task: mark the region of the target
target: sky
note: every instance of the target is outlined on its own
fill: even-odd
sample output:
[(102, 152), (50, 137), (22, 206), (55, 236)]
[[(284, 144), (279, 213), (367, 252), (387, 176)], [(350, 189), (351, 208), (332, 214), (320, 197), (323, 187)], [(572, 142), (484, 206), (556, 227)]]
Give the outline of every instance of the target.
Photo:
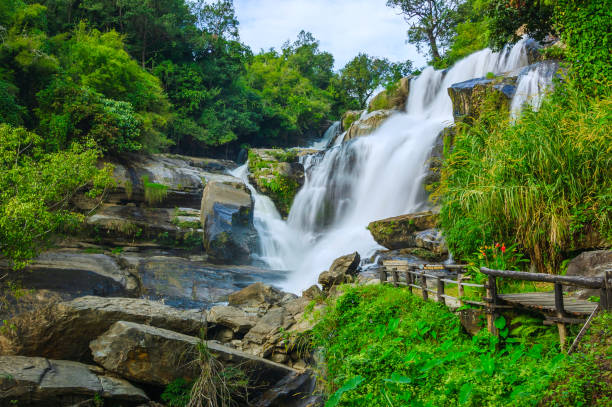
[(425, 58), (417, 52), (414, 46), (405, 42), (408, 25), (398, 11), (386, 6), (386, 0), (233, 0), (239, 23), (241, 41), (250, 46), (254, 52), (274, 48), (279, 49), (286, 40), (294, 41), (301, 30), (310, 31), (320, 42), (320, 48), (333, 54), (335, 61), (335, 68), (339, 69), (360, 52), (364, 52), (372, 56), (385, 57), (392, 61), (412, 60), (415, 68), (425, 66)]

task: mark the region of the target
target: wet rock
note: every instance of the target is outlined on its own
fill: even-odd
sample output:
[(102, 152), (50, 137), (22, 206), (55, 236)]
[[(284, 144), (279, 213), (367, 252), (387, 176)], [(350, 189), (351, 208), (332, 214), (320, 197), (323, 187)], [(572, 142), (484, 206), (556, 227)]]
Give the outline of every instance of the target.
[(438, 215), (430, 211), (394, 217), (372, 222), (367, 226), (377, 243), (389, 249), (399, 249), (403, 248), (416, 247), (416, 234), (414, 233), (434, 228), (438, 221)]
[(397, 111), (390, 109), (388, 110), (376, 110), (355, 121), (347, 131), (342, 142), (346, 142), (353, 139), (369, 135), (377, 129), (392, 115)]
[(447, 89), (453, 105), (453, 114), (455, 123), (462, 122), (471, 123), (479, 117), (485, 104), (490, 104), (490, 107), (496, 110), (509, 112), (510, 104), (516, 90), (516, 77), (503, 77), (487, 78), (478, 78), (454, 84)]
[(74, 250), (68, 250), (64, 249), (45, 252), (38, 256), (25, 270), (14, 272), (8, 263), (0, 261), (0, 270), (9, 273), (9, 279), (20, 284), (23, 288), (40, 290), (44, 289), (58, 294), (65, 299), (69, 299), (84, 295), (111, 296), (121, 296), (134, 297), (140, 295), (141, 291), (140, 281), (136, 272), (120, 262), (116, 257), (105, 254), (90, 253)]
[(418, 248), (422, 248), (432, 252), (437, 255), (448, 254), (448, 249), (446, 243), (441, 230), (436, 228), (433, 228), (415, 233), (415, 243)]
[(360, 256), (358, 252), (343, 256), (335, 260), (332, 264), (329, 270), (322, 273), (319, 276), (318, 282), (323, 286), (323, 291), (329, 291), (334, 286), (343, 284), (357, 274), (360, 261)]
[(204, 245), (211, 261), (230, 264), (239, 264), (247, 262), (251, 253), (255, 249), (257, 235), (253, 223), (253, 200), (249, 191), (243, 183), (237, 183), (209, 182), (204, 190), (201, 203), (201, 223), (204, 230)]
[(261, 193), (269, 197), (273, 201), (279, 212), (283, 218), (287, 216), (294, 198), (298, 191), (305, 181), (304, 167), (298, 160), (299, 154), (304, 153), (297, 150), (265, 149), (249, 149), (249, 179), (252, 185)]
[(268, 390), (254, 403), (254, 407), (306, 407), (323, 406), (323, 396), (312, 395), (316, 384), (316, 379), (312, 373), (307, 372), (305, 373), (297, 373), (289, 375), (274, 385), (274, 387)]
[[(597, 250), (584, 252), (572, 259), (568, 264), (566, 275), (569, 276), (596, 277), (603, 277), (607, 271), (612, 271), (612, 250)], [(589, 289), (579, 289), (577, 293), (578, 298), (585, 299), (589, 298), (591, 296), (600, 296), (599, 290)], [(573, 287), (567, 287), (571, 290)]]
[(405, 111), (410, 89), (410, 83), (411, 77), (404, 77), (394, 84), (392, 88), (382, 91), (372, 98), (368, 106), (368, 112), (372, 112), (378, 110), (383, 110), (394, 109), (400, 111)]
[[(197, 355), (196, 345), (200, 341), (196, 338), (159, 328), (120, 321), (112, 326), (110, 330), (91, 343), (92, 350), (95, 360), (107, 369), (131, 380), (158, 385), (164, 385), (180, 377), (193, 379), (198, 374), (197, 365), (191, 362)], [(253, 384), (262, 388), (273, 384), (296, 371), (290, 368), (222, 345), (214, 341), (206, 341), (207, 348), (214, 357), (226, 366), (234, 366), (243, 370), (250, 378)]]
[(269, 285), (258, 282), (248, 286), (245, 288), (229, 295), (229, 305), (246, 309), (257, 311), (268, 308), (281, 302), (285, 296), (285, 293)]
[(208, 313), (208, 322), (214, 324), (230, 329), (235, 333), (240, 334), (244, 334), (257, 324), (257, 316), (251, 314), (247, 314), (245, 311), (233, 306), (215, 306), (210, 309)]
[(456, 128), (454, 127), (448, 127), (441, 131), (438, 135), (426, 161), (427, 169), (427, 173), (423, 182), (426, 191), (431, 192), (440, 180), (443, 163), (445, 158), (451, 153), (456, 133)]
[(145, 393), (125, 380), (104, 375), (102, 369), (76, 362), (60, 360), (51, 360), (39, 357), (5, 356), (0, 356), (0, 405), (13, 405), (11, 401), (16, 400), (19, 406), (62, 406), (75, 405), (98, 396), (108, 403), (121, 403), (121, 405), (134, 405), (150, 400)]
[(43, 320), (32, 317), (34, 323), (20, 331), (17, 337), (5, 335), (3, 339), (11, 344), (4, 343), (3, 348), (12, 348), (16, 354), (31, 356), (41, 356), (57, 359), (64, 359), (84, 361), (90, 361), (89, 342), (100, 335), (116, 322), (121, 320), (135, 322), (168, 329), (191, 335), (197, 335), (207, 327), (206, 314), (196, 310), (179, 310), (154, 301), (124, 298), (107, 298), (88, 296), (57, 304)]

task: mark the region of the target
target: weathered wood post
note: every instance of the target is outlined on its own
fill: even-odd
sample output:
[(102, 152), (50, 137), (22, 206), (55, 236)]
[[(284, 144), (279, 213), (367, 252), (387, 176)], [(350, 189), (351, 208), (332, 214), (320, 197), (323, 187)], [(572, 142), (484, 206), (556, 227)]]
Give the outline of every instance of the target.
[(498, 302), (497, 295), (496, 276), (488, 275), (488, 280), (486, 284), (486, 293), (488, 305), (486, 310), (488, 331), (492, 334), (498, 336), (498, 331), (494, 324), (496, 317), (495, 306)]
[(399, 274), (397, 270), (397, 267), (395, 267), (392, 269), (392, 273), (393, 283), (395, 287), (398, 287), (399, 285)]
[(384, 266), (382, 266), (379, 272), (379, 278), (381, 282), (381, 284), (387, 281), (387, 276), (386, 267)]
[(464, 295), (464, 288), (462, 284), (463, 275), (460, 270), (458, 274), (457, 280), (458, 284), (458, 295), (460, 306), (463, 306), (464, 304), (463, 300), (462, 299)]
[(565, 323), (561, 320), (567, 315), (564, 308), (563, 297), (563, 287), (561, 283), (558, 282), (554, 283), (555, 308), (557, 316), (559, 319), (556, 324), (558, 329), (559, 335), (560, 346), (562, 351), (566, 350), (565, 349), (565, 345), (567, 337), (567, 331)]
[(420, 276), (421, 284), (422, 295), (424, 300), (427, 300), (428, 298), (427, 285), (425, 273), (426, 272), (422, 271)]
[(413, 292), (411, 284), (412, 284), (412, 279), (411, 268), (408, 268), (405, 273), (406, 281), (409, 292), (411, 293)]
[(602, 285), (600, 289), (600, 306), (602, 310), (612, 311), (612, 288), (610, 283), (610, 279), (612, 275), (608, 270), (604, 273)]
[(441, 277), (436, 277), (437, 283), (437, 301), (445, 305), (445, 299), (443, 295), (444, 295), (445, 287), (444, 282)]

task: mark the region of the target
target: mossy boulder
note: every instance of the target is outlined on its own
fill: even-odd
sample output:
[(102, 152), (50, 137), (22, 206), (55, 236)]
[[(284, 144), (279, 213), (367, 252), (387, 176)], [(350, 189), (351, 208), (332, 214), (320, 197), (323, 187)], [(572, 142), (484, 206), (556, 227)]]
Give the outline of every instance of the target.
[(363, 110), (349, 110), (344, 113), (342, 117), (341, 122), (342, 131), (348, 131), (352, 124), (360, 118), (363, 113)]
[(299, 189), (304, 183), (305, 178), (303, 165), (298, 162), (298, 152), (293, 150), (271, 149), (251, 149), (248, 154), (249, 160), (249, 179), (254, 186), (259, 192), (268, 196), (275, 204), (279, 212), (283, 217), (287, 217), (294, 199)]
[(368, 106), (368, 112), (372, 112), (378, 110), (388, 110), (393, 109), (403, 111), (406, 109), (406, 104), (410, 89), (410, 83), (411, 77), (404, 77), (389, 88), (377, 94), (370, 102)]
[(249, 257), (255, 248), (257, 235), (253, 222), (253, 211), (254, 203), (250, 192), (242, 182), (209, 182), (206, 186), (202, 197), (201, 212), (201, 221), (204, 239), (204, 246), (209, 256), (210, 261), (229, 264), (242, 264), (248, 262)]
[(353, 139), (369, 135), (381, 126), (390, 116), (397, 111), (391, 109), (389, 110), (378, 110), (370, 113), (356, 121), (351, 125), (344, 137), (343, 142), (346, 142)]
[(516, 85), (517, 77), (506, 77), (502, 76), (498, 77), (493, 76), (473, 79), (451, 85), (448, 91), (453, 107), (453, 114), (455, 123), (463, 122), (470, 123), (479, 118), (482, 112), (487, 109), (491, 109), (508, 112), (513, 97), (516, 90)]
[(417, 247), (417, 232), (421, 232), (433, 228), (437, 225), (439, 215), (430, 211), (403, 215), (372, 222), (368, 225), (368, 229), (371, 233), (377, 243), (389, 249), (400, 249), (404, 248)]

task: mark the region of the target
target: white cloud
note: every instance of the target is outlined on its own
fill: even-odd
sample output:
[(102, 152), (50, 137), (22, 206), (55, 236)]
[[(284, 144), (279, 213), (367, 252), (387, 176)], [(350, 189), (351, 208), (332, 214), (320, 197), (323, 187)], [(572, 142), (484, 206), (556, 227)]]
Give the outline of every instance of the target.
[(311, 32), (321, 43), (321, 49), (333, 53), (336, 63), (336, 68), (340, 68), (361, 51), (374, 56), (389, 58), (393, 61), (411, 60), (416, 68), (425, 65), (425, 58), (418, 54), (414, 46), (405, 43), (407, 24), (397, 11), (386, 6), (386, 0), (234, 0), (237, 16), (240, 22), (240, 30), (241, 40), (252, 48), (254, 52), (273, 47), (277, 49), (287, 40), (294, 41), (302, 29)]

